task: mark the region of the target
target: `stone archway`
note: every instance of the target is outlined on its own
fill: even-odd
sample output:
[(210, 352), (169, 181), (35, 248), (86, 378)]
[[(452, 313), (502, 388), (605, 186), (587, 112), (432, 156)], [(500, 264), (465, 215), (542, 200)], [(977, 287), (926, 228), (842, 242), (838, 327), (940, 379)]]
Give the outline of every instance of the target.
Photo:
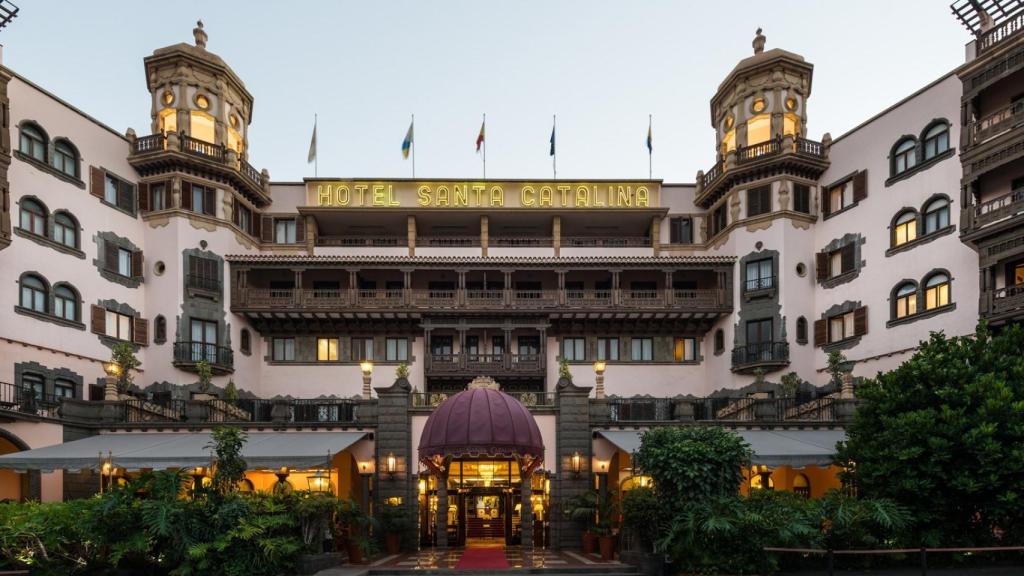
[[(40, 472), (36, 470), (21, 474), (11, 470), (0, 470), (0, 501), (5, 500), (25, 501), (30, 499), (39, 500), (41, 496)], [(0, 455), (30, 450), (29, 445), (16, 435), (0, 427)]]

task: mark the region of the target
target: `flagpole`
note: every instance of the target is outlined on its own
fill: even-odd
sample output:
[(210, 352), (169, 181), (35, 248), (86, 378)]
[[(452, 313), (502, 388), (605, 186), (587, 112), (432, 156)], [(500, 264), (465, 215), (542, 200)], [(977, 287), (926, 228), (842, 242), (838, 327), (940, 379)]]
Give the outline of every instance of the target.
[[(650, 142), (648, 146), (649, 150), (649, 179), (653, 179), (652, 165), (653, 147)], [(652, 116), (653, 115), (649, 114), (649, 138), (652, 138)]]
[(411, 120), (412, 138), (410, 142), (411, 151), (412, 159), (412, 178), (415, 179), (415, 152), (416, 148), (415, 139), (415, 132), (414, 123), (415, 117), (413, 113), (411, 116)]
[(552, 146), (553, 150), (552, 158), (553, 162), (553, 180), (557, 180), (557, 137), (556, 130), (557, 120), (557, 116), (553, 114), (553, 129), (552, 138), (555, 140)]
[(482, 130), (484, 134), (484, 138), (482, 143), (483, 149), (483, 179), (486, 180), (486, 150), (487, 146), (486, 129), (486, 113), (483, 113)]
[[(318, 177), (318, 155), (314, 155), (314, 173), (315, 177)], [(317, 127), (317, 121), (318, 117), (316, 112), (314, 115), (314, 133), (316, 133)]]

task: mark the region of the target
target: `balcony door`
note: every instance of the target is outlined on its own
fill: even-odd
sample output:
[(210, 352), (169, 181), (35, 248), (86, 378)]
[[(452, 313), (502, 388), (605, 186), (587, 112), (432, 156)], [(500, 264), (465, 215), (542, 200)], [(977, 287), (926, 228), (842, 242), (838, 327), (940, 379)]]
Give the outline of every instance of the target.
[(771, 360), (772, 329), (773, 325), (772, 319), (767, 319), (748, 321), (746, 327), (747, 359), (752, 362), (756, 361)]
[(196, 362), (204, 360), (211, 364), (215, 364), (217, 359), (217, 322), (198, 319), (191, 319), (191, 361)]

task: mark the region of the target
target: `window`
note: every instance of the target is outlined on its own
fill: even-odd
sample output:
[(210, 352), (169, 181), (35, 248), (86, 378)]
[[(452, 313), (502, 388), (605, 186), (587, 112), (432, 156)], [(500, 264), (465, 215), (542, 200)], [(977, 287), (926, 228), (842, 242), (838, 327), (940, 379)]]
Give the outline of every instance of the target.
[(750, 147), (763, 142), (768, 141), (771, 137), (771, 116), (768, 114), (759, 114), (747, 121), (747, 139), (746, 146)]
[(893, 151), (892, 170), (893, 175), (901, 174), (916, 165), (916, 141), (912, 138), (905, 138), (898, 143)]
[(132, 251), (119, 247), (117, 250), (117, 273), (128, 278), (132, 276)]
[[(202, 112), (194, 110), (190, 112), (190, 137), (206, 142), (211, 144), (215, 142), (215, 122), (212, 115)], [(197, 96), (195, 102), (201, 108), (209, 108), (209, 101), (203, 96)], [(201, 102), (206, 102), (206, 106), (202, 106)], [(205, 147), (198, 146), (196, 148), (205, 149)]]
[(23, 199), (20, 203), (20, 227), (24, 230), (42, 236), (46, 236), (46, 223), (47, 213), (44, 207), (37, 201), (30, 199)]
[(518, 349), (518, 353), (520, 356), (531, 357), (539, 355), (540, 349), (540, 340), (538, 336), (519, 336), (517, 339)]
[(944, 198), (938, 198), (928, 203), (924, 209), (924, 234), (932, 234), (949, 226), (949, 201)]
[(838, 342), (855, 336), (854, 325), (854, 314), (853, 311), (834, 316), (829, 319), (829, 342)]
[(829, 213), (833, 213), (838, 212), (852, 205), (854, 201), (853, 188), (851, 181), (832, 187), (829, 192)]
[(924, 160), (929, 160), (935, 157), (949, 149), (949, 127), (944, 123), (939, 123), (928, 129), (925, 134), (923, 143), (924, 153)]
[(686, 217), (675, 217), (670, 219), (669, 223), (670, 229), (670, 243), (675, 244), (689, 244), (693, 243), (693, 223), (692, 218)]
[(856, 251), (855, 244), (851, 242), (836, 250), (828, 252), (822, 252), (817, 255), (817, 280), (823, 281), (838, 277), (848, 273), (853, 272), (856, 268)]
[(616, 337), (601, 337), (597, 339), (597, 348), (596, 352), (597, 356), (597, 360), (610, 361), (619, 361), (619, 339)]
[(369, 337), (353, 337), (351, 341), (352, 347), (352, 361), (374, 360), (373, 339)]
[(746, 322), (746, 342), (748, 346), (770, 345), (773, 340), (773, 322), (771, 318), (765, 318), (767, 319), (753, 320)]
[(676, 362), (693, 362), (697, 361), (697, 340), (693, 337), (674, 338), (674, 358)]
[(793, 493), (803, 497), (804, 498), (810, 498), (811, 494), (811, 489), (809, 480), (806, 475), (799, 473), (794, 476), (793, 480), (792, 489)]
[(579, 337), (565, 337), (562, 343), (562, 359), (569, 362), (581, 362), (586, 360), (586, 343), (585, 338)]
[(43, 313), (47, 312), (47, 285), (40, 277), (33, 275), (27, 275), (22, 277), (20, 283), (21, 291), (20, 306), (24, 308)]
[(950, 304), (950, 281), (949, 276), (944, 273), (935, 273), (926, 280), (925, 285), (925, 309), (929, 310)]
[(54, 216), (53, 229), (53, 240), (63, 245), (74, 249), (78, 249), (78, 244), (77, 225), (74, 219), (68, 214), (64, 212), (56, 212)]
[(631, 360), (635, 362), (646, 362), (653, 361), (653, 339), (648, 337), (631, 338)]
[(192, 318), (190, 322), (191, 348), (191, 357), (192, 361), (200, 361), (204, 360), (212, 364), (217, 363), (217, 344), (218, 340), (217, 336), (218, 330), (217, 322)]
[(409, 346), (408, 339), (403, 337), (390, 337), (385, 339), (385, 359), (389, 362), (408, 362), (409, 358)]
[(205, 214), (213, 216), (216, 215), (216, 191), (214, 188), (193, 183), (191, 186), (191, 196), (192, 210), (197, 213)]
[(235, 206), (236, 216), (235, 214), (236, 223), (239, 227), (239, 228), (247, 233), (252, 233), (252, 212), (248, 207), (243, 206), (236, 202)]
[(338, 346), (339, 342), (338, 338), (317, 338), (317, 361), (321, 362), (336, 361), (338, 360)]
[(210, 292), (219, 292), (220, 288), (218, 261), (212, 258), (208, 258), (192, 255), (188, 255), (188, 267), (187, 284), (189, 287)]
[(725, 229), (727, 225), (727, 214), (726, 212), (727, 208), (726, 203), (724, 203), (714, 210), (712, 214), (711, 225), (711, 236), (717, 235), (717, 234)]
[(251, 332), (246, 328), (241, 329), (240, 348), (243, 354), (251, 354)]
[(750, 217), (766, 213), (771, 212), (771, 186), (767, 185), (747, 190), (747, 216)]
[(132, 333), (131, 329), (133, 317), (110, 310), (105, 310), (106, 319), (105, 324), (105, 334), (112, 338), (129, 341), (132, 340)]
[(714, 335), (714, 348), (715, 354), (721, 354), (725, 350), (724, 331), (721, 329), (717, 329)]
[(31, 373), (23, 373), (21, 381), (22, 389), (24, 390), (31, 391), (33, 397), (37, 400), (42, 400), (44, 396), (45, 385), (45, 381), (42, 375)]
[(53, 160), (53, 167), (68, 176), (75, 178), (79, 178), (78, 157), (77, 152), (71, 144), (66, 140), (60, 139), (55, 142)]
[(167, 328), (165, 316), (159, 315), (155, 319), (155, 331), (154, 342), (159, 344), (166, 342), (166, 336)]
[(894, 312), (895, 318), (903, 318), (917, 313), (917, 285), (910, 281), (899, 286), (895, 293), (895, 303)]
[(129, 212), (134, 211), (134, 190), (132, 185), (108, 173), (105, 176), (104, 199), (107, 203)]
[(26, 123), (20, 127), (20, 134), (19, 151), (28, 156), (36, 160), (44, 162), (46, 161), (47, 138), (42, 130), (37, 125), (30, 123)]
[(75, 383), (69, 380), (59, 378), (54, 381), (54, 396), (57, 398), (74, 398), (75, 387)]
[(810, 187), (805, 184), (793, 184), (793, 191), (794, 211), (807, 214), (811, 214), (811, 194)]
[(808, 340), (808, 336), (807, 331), (808, 330), (807, 321), (805, 317), (802, 316), (797, 318), (796, 325), (796, 340), (798, 344), (806, 344)]
[(746, 274), (745, 281), (745, 291), (750, 292), (759, 290), (770, 289), (774, 287), (773, 268), (773, 259), (767, 258), (746, 263), (745, 270)]
[(54, 291), (54, 315), (63, 319), (75, 322), (79, 320), (78, 311), (78, 298), (74, 290), (66, 285), (58, 285)]
[(278, 337), (273, 339), (272, 359), (277, 362), (289, 362), (295, 360), (295, 339), (291, 337), (282, 338)]
[(295, 221), (291, 219), (284, 219), (282, 220), (275, 220), (275, 242), (282, 244), (296, 242)]
[(437, 335), (431, 337), (431, 354), (435, 356), (449, 356), (453, 354), (453, 338), (449, 335)]
[(900, 214), (895, 221), (893, 241), (893, 246), (900, 246), (917, 238), (917, 214), (913, 211), (909, 210)]
[(158, 211), (166, 209), (169, 207), (167, 195), (167, 191), (166, 184), (162, 183), (153, 183), (149, 185), (150, 195), (150, 211)]
[(492, 337), (492, 346), (491, 353), (495, 355), (503, 355), (505, 350), (505, 341), (504, 336), (496, 335)]

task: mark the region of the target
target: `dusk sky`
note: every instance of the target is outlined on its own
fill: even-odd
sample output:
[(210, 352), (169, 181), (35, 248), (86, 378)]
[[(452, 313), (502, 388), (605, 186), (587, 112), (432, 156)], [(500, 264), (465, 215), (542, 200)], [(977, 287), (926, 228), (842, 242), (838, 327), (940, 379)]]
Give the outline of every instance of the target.
[(319, 114), (319, 176), (358, 177), (410, 177), (411, 163), (401, 157), (401, 144), (413, 112), (416, 116), (416, 177), (480, 178), (482, 159), (473, 151), (482, 113), (487, 112), (487, 175), (491, 178), (547, 178), (552, 175), (548, 146), (553, 114), (558, 114), (558, 178), (646, 178), (649, 170), (645, 141), (649, 114), (654, 114), (653, 176), (674, 182), (692, 182), (696, 171), (714, 163), (714, 133), (710, 125), (709, 101), (719, 83), (739, 60), (751, 55), (755, 28), (763, 26), (768, 49), (779, 47), (802, 55), (816, 67), (809, 107), (808, 137), (818, 141), (825, 131), (838, 136), (960, 65), (969, 36), (944, 2), (935, 0), (719, 2), (648, 1), (561, 1), (220, 2), (184, 0), (160, 7), (148, 1), (21, 1), (19, 17), (0, 33), (5, 65), (122, 133), (129, 126), (148, 134), (150, 107), (141, 60), (158, 47), (191, 41), (195, 20), (201, 18), (209, 35), (208, 49), (227, 60), (255, 97), (249, 161), (258, 168), (268, 168), (274, 181), (293, 181), (314, 175), (306, 157), (315, 112)]

